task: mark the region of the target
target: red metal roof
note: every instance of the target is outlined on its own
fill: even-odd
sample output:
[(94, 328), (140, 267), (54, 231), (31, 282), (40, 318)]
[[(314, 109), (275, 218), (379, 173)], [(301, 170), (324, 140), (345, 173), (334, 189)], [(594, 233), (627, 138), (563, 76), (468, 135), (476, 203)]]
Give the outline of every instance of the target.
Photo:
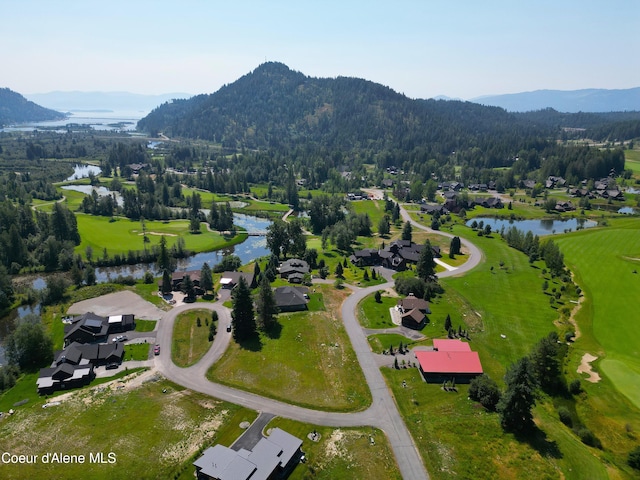
[(416, 351), (415, 354), (418, 361), (423, 372), (428, 373), (442, 373), (453, 374), (457, 373), (466, 374), (482, 374), (483, 372), (478, 353), (471, 351)]
[(433, 342), (434, 349), (441, 351), (445, 351), (452, 352), (457, 351), (461, 352), (462, 351), (467, 352), (471, 351), (469, 344), (458, 339), (434, 339)]

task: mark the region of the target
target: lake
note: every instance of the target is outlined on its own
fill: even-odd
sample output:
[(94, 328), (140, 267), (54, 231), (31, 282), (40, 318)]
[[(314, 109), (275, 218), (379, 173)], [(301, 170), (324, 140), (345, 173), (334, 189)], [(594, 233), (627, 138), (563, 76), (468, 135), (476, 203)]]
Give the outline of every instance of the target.
[(94, 190), (98, 196), (108, 196), (115, 195), (116, 202), (119, 206), (123, 206), (123, 199), (119, 192), (115, 192), (110, 190), (105, 187), (101, 186), (83, 185), (66, 185), (59, 188), (66, 190), (75, 191), (83, 193), (87, 195), (91, 195)]
[(83, 178), (88, 178), (91, 174), (98, 177), (101, 172), (101, 168), (97, 166), (93, 165), (83, 164), (76, 164), (74, 167), (74, 173), (65, 180), (67, 181), (71, 181)]
[(10, 132), (15, 131), (30, 131), (40, 129), (54, 130), (63, 133), (68, 129), (75, 130), (79, 130), (78, 125), (89, 126), (94, 130), (107, 131), (126, 131), (130, 132), (135, 131), (138, 120), (144, 117), (148, 112), (105, 111), (104, 111), (70, 111), (65, 119), (52, 121), (30, 122), (8, 126), (1, 129), (0, 131)]
[(541, 236), (556, 233), (563, 233), (566, 231), (575, 231), (580, 228), (589, 228), (597, 226), (597, 222), (589, 220), (573, 218), (569, 219), (549, 219), (527, 220), (519, 220), (503, 219), (488, 217), (477, 217), (466, 222), (466, 226), (471, 226), (474, 220), (478, 223), (482, 221), (484, 225), (490, 224), (492, 232), (498, 232), (504, 227), (505, 231), (512, 227), (516, 227), (520, 231), (526, 232), (530, 231), (535, 235)]

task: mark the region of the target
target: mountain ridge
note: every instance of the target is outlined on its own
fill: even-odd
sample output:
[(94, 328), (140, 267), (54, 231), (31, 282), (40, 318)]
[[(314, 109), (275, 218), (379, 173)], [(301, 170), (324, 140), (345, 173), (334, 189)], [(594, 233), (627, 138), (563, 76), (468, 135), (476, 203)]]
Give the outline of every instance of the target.
[(480, 104), (500, 107), (510, 112), (522, 112), (535, 111), (550, 108), (562, 113), (577, 113), (582, 112), (597, 113), (631, 111), (640, 111), (640, 87), (625, 89), (607, 89), (593, 88), (574, 90), (560, 90), (546, 89), (517, 93), (493, 95), (485, 95), (468, 100)]
[(39, 121), (56, 120), (65, 118), (64, 114), (55, 110), (46, 108), (34, 102), (27, 99), (22, 95), (8, 88), (0, 88), (0, 126), (16, 123), (21, 123), (35, 121)]

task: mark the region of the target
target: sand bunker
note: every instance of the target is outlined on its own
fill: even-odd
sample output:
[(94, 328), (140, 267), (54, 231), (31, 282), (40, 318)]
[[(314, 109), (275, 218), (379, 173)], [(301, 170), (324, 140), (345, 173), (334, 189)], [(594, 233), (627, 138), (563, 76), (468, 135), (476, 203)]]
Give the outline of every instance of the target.
[(577, 373), (585, 373), (589, 375), (589, 377), (585, 379), (590, 382), (595, 383), (599, 382), (601, 378), (598, 373), (592, 370), (591, 362), (595, 361), (598, 357), (592, 355), (588, 353), (584, 353), (581, 363), (577, 370)]

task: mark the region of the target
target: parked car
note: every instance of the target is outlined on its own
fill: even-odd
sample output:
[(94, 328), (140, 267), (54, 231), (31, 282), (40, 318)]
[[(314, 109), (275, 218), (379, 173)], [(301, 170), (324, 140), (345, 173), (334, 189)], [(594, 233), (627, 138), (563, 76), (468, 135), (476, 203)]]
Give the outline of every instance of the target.
[(232, 331), (232, 327), (231, 324), (228, 324), (226, 328), (227, 333), (228, 332), (231, 332)]
[(154, 355), (159, 355), (160, 353), (160, 345), (158, 344), (157, 343), (154, 347)]
[(116, 362), (112, 362), (112, 363), (107, 364), (105, 368), (108, 369), (117, 369), (120, 365), (120, 364)]
[(123, 342), (127, 340), (129, 338), (125, 335), (119, 335), (115, 337), (112, 340), (113, 343), (119, 342)]

